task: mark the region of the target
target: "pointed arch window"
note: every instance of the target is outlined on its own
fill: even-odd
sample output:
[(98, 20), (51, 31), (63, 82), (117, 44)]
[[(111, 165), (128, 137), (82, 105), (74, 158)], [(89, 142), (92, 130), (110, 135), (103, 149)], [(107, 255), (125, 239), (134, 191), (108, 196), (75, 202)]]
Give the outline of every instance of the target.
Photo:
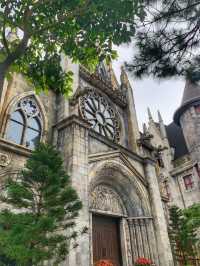
[(12, 114), (11, 112), (10, 117), (8, 121), (6, 131), (6, 136), (5, 134), (6, 139), (11, 141), (17, 144), (26, 146), (27, 148), (34, 149), (36, 145), (40, 140), (41, 136), (42, 126), (41, 116), (39, 108), (34, 98), (35, 97), (26, 97), (22, 99), (21, 99), (14, 108)]

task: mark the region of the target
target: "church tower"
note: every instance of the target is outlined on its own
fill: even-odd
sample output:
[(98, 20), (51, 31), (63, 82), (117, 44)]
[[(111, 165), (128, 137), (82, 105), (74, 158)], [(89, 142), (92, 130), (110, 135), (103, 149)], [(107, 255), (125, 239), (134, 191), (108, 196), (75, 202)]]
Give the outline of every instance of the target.
[(181, 126), (189, 152), (191, 156), (193, 163), (199, 162), (200, 160), (200, 86), (191, 82), (187, 80), (186, 83), (184, 91), (182, 100), (181, 105), (177, 110), (174, 116), (174, 120), (177, 125)]

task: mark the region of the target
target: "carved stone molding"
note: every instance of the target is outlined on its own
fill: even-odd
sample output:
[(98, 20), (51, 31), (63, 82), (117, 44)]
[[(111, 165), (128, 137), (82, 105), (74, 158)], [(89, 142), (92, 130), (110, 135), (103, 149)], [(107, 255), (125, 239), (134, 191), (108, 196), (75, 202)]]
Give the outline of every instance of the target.
[(98, 77), (100, 76), (95, 74), (96, 73), (91, 74), (87, 69), (82, 66), (80, 66), (80, 77), (82, 78), (93, 86), (98, 88), (108, 95), (115, 103), (124, 108), (125, 107), (127, 106), (127, 99), (126, 90), (123, 91), (119, 89), (115, 88), (112, 87), (111, 83), (106, 82)]
[(11, 161), (11, 159), (9, 155), (4, 153), (0, 153), (0, 166), (1, 166), (5, 167), (9, 165)]
[(93, 191), (90, 195), (90, 208), (94, 210), (97, 210), (109, 212), (119, 214), (125, 214), (125, 212), (121, 202), (121, 200), (118, 194), (111, 188), (107, 186), (103, 185), (98, 185)]

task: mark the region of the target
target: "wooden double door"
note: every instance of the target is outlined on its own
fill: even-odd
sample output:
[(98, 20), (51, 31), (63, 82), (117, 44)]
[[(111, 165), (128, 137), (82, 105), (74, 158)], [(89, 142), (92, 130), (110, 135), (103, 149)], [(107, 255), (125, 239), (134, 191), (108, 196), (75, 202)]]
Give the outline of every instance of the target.
[(94, 266), (97, 261), (104, 259), (102, 260), (108, 260), (112, 261), (113, 265), (116, 266), (122, 266), (121, 248), (120, 237), (119, 219), (107, 216), (93, 215), (93, 256)]

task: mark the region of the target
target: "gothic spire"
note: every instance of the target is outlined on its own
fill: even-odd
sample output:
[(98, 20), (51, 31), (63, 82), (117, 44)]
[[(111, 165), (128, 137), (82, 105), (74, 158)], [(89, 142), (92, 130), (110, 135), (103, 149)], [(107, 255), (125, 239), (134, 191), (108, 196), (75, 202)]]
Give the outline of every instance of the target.
[(158, 119), (159, 123), (163, 122), (163, 121), (160, 111), (158, 109), (157, 113), (158, 111)]
[(125, 67), (123, 66), (121, 66), (121, 73), (120, 77), (121, 85), (124, 89), (125, 88), (131, 87), (128, 76), (125, 70)]
[(158, 114), (159, 126), (162, 139), (167, 138), (167, 134), (166, 129), (164, 124), (163, 119), (159, 110), (158, 109)]
[(147, 134), (148, 131), (146, 123), (143, 123), (143, 133), (146, 134)]
[(150, 108), (148, 107), (147, 109), (149, 121), (154, 121), (152, 116)]

